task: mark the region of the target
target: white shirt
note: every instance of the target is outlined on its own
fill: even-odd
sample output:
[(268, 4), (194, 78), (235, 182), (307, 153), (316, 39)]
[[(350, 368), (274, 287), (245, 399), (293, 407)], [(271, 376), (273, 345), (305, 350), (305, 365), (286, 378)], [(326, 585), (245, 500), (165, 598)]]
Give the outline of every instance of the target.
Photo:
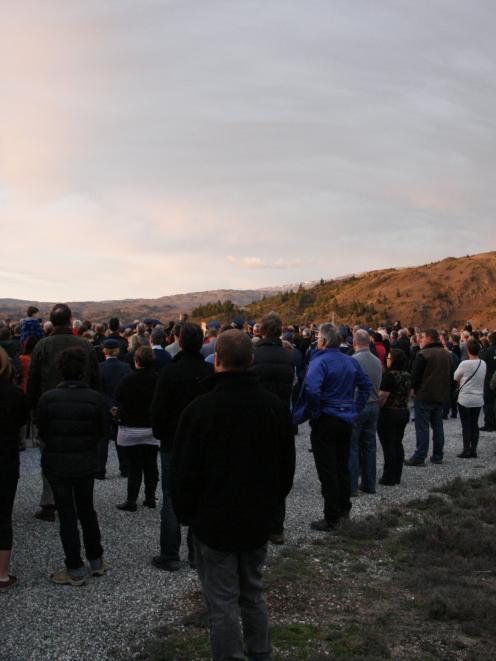
[(476, 359), (477, 360), (465, 360), (461, 362), (455, 372), (454, 376), (455, 380), (459, 382), (460, 386), (459, 392), (458, 401), (462, 406), (470, 408), (477, 407), (482, 407), (484, 402), (484, 384), (487, 367), (484, 361)]

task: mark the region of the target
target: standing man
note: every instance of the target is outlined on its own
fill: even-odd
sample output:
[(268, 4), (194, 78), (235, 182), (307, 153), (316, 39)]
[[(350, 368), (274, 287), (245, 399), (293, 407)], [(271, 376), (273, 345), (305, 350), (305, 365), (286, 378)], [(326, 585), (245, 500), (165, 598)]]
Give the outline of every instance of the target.
[[(290, 412), (295, 367), (291, 353), (284, 349), (282, 343), (282, 319), (276, 314), (272, 312), (263, 317), (260, 330), (262, 338), (255, 346), (253, 370), (258, 377), (260, 385), (277, 396)], [(284, 544), (285, 501), (283, 499), (275, 512), (270, 539), (273, 544)]]
[[(99, 389), (100, 383), (97, 356), (91, 344), (81, 337), (73, 336), (71, 323), (72, 311), (66, 304), (58, 303), (53, 308), (50, 314), (50, 320), (53, 326), (53, 331), (49, 336), (39, 341), (34, 348), (30, 365), (27, 392), (30, 409), (35, 409), (42, 394), (46, 391), (54, 388), (61, 382), (62, 378), (57, 366), (57, 359), (60, 353), (70, 347), (79, 347), (83, 349), (87, 358), (82, 378), (92, 389)], [(46, 521), (55, 521), (55, 505), (52, 490), (44, 475), (43, 477), (43, 489), (40, 503), (41, 509), (35, 514), (36, 518)]]
[(452, 360), (449, 353), (445, 351), (440, 341), (439, 334), (436, 329), (428, 329), (421, 333), (420, 342), (420, 350), (417, 354), (412, 370), (412, 385), (415, 399), (414, 403), (416, 442), (416, 449), (412, 457), (404, 462), (406, 466), (424, 466), (429, 449), (429, 428), (432, 427), (433, 437), (433, 450), (430, 461), (435, 464), (441, 464), (443, 460), (444, 439), (443, 418), (444, 405), (450, 401), (453, 376)]
[[(379, 412), (379, 390), (383, 373), (381, 361), (370, 352), (370, 334), (365, 330), (359, 329), (355, 331), (353, 341), (354, 353), (352, 357), (357, 361), (372, 383), (372, 389), (366, 404), (362, 411), (358, 414), (353, 424), (353, 430), (351, 438), (350, 457), (351, 492), (353, 496), (358, 494), (358, 488), (365, 493), (374, 494), (376, 490), (376, 435)], [(361, 474), (361, 481), (360, 488), (358, 484), (358, 479)]]
[(486, 364), (487, 368), (484, 389), (484, 426), (480, 428), (480, 431), (487, 432), (492, 432), (496, 431), (496, 410), (495, 412), (496, 401), (495, 392), (490, 387), (491, 380), (496, 371), (496, 332), (493, 331), (489, 336), (490, 346), (483, 350), (479, 356)]
[(326, 323), (320, 327), (316, 351), (310, 363), (300, 399), (294, 413), (294, 420), (297, 425), (310, 418), (312, 450), (324, 500), (324, 519), (310, 522), (311, 528), (318, 531), (332, 531), (342, 518), (348, 518), (351, 507), (350, 495), (351, 495), (349, 466), (350, 444), (353, 422), (365, 406), (372, 388), (371, 382), (356, 360), (340, 351), (341, 336), (334, 324)]
[[(181, 528), (172, 505), (170, 491), (170, 467), (174, 436), (181, 413), (196, 397), (207, 392), (209, 388), (208, 379), (215, 373), (211, 364), (205, 362), (201, 353), (203, 334), (199, 325), (187, 323), (181, 326), (179, 339), (180, 349), (171, 363), (161, 370), (156, 387), (151, 409), (153, 436), (160, 440), (161, 472), (163, 499), (161, 514), (160, 547), (160, 555), (152, 557), (152, 564), (159, 569), (170, 571), (180, 570), (179, 554), (181, 541)], [(195, 565), (194, 550), (191, 534), (188, 532), (188, 552), (190, 565)]]
[[(291, 418), (287, 407), (278, 398), (260, 386), (255, 375), (249, 369), (253, 359), (253, 344), (244, 332), (232, 329), (220, 335), (217, 343), (215, 360), (216, 384), (212, 391), (196, 399), (183, 412), (176, 433), (171, 472), (173, 505), (180, 522), (191, 526), (195, 537), (200, 578), (209, 613), (210, 635), (214, 661), (245, 658), (245, 648), (250, 659), (271, 660), (271, 645), (266, 605), (261, 578), (274, 511), (291, 490), (295, 465), (295, 452)], [(241, 615), (243, 634), (239, 621)]]

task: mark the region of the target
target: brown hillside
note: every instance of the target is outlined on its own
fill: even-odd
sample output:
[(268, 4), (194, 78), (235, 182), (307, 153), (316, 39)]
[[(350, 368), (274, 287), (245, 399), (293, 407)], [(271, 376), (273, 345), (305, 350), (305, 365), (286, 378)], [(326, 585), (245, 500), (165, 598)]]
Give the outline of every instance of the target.
[(271, 310), (278, 312), (287, 323), (297, 323), (320, 322), (334, 318), (337, 323), (356, 323), (363, 322), (374, 324), (398, 320), (405, 325), (433, 325), (437, 327), (459, 325), (470, 319), (475, 326), (496, 328), (496, 251), (459, 258), (447, 258), (441, 261), (416, 267), (378, 270), (340, 280), (324, 281), (310, 289), (279, 294), (248, 306), (246, 311), (249, 318), (257, 318)]

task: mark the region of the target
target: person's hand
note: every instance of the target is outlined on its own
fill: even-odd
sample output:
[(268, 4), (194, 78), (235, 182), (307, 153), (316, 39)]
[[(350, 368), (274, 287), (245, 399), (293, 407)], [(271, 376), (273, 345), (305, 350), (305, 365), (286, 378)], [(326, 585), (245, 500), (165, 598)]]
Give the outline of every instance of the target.
[(118, 408), (114, 406), (110, 410), (112, 416), (114, 417), (116, 416), (118, 412)]

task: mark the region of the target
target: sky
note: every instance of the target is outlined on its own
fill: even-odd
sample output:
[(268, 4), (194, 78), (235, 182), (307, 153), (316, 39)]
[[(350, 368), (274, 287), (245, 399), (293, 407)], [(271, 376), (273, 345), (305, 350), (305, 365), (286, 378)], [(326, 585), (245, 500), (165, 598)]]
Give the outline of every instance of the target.
[(326, 278), (383, 267), (411, 265), (496, 249), (495, 214), (496, 154), (496, 3), (492, 0), (304, 0), (24, 0), (18, 3), (0, 0), (0, 297), (55, 301), (148, 297), (221, 288), (254, 288)]

